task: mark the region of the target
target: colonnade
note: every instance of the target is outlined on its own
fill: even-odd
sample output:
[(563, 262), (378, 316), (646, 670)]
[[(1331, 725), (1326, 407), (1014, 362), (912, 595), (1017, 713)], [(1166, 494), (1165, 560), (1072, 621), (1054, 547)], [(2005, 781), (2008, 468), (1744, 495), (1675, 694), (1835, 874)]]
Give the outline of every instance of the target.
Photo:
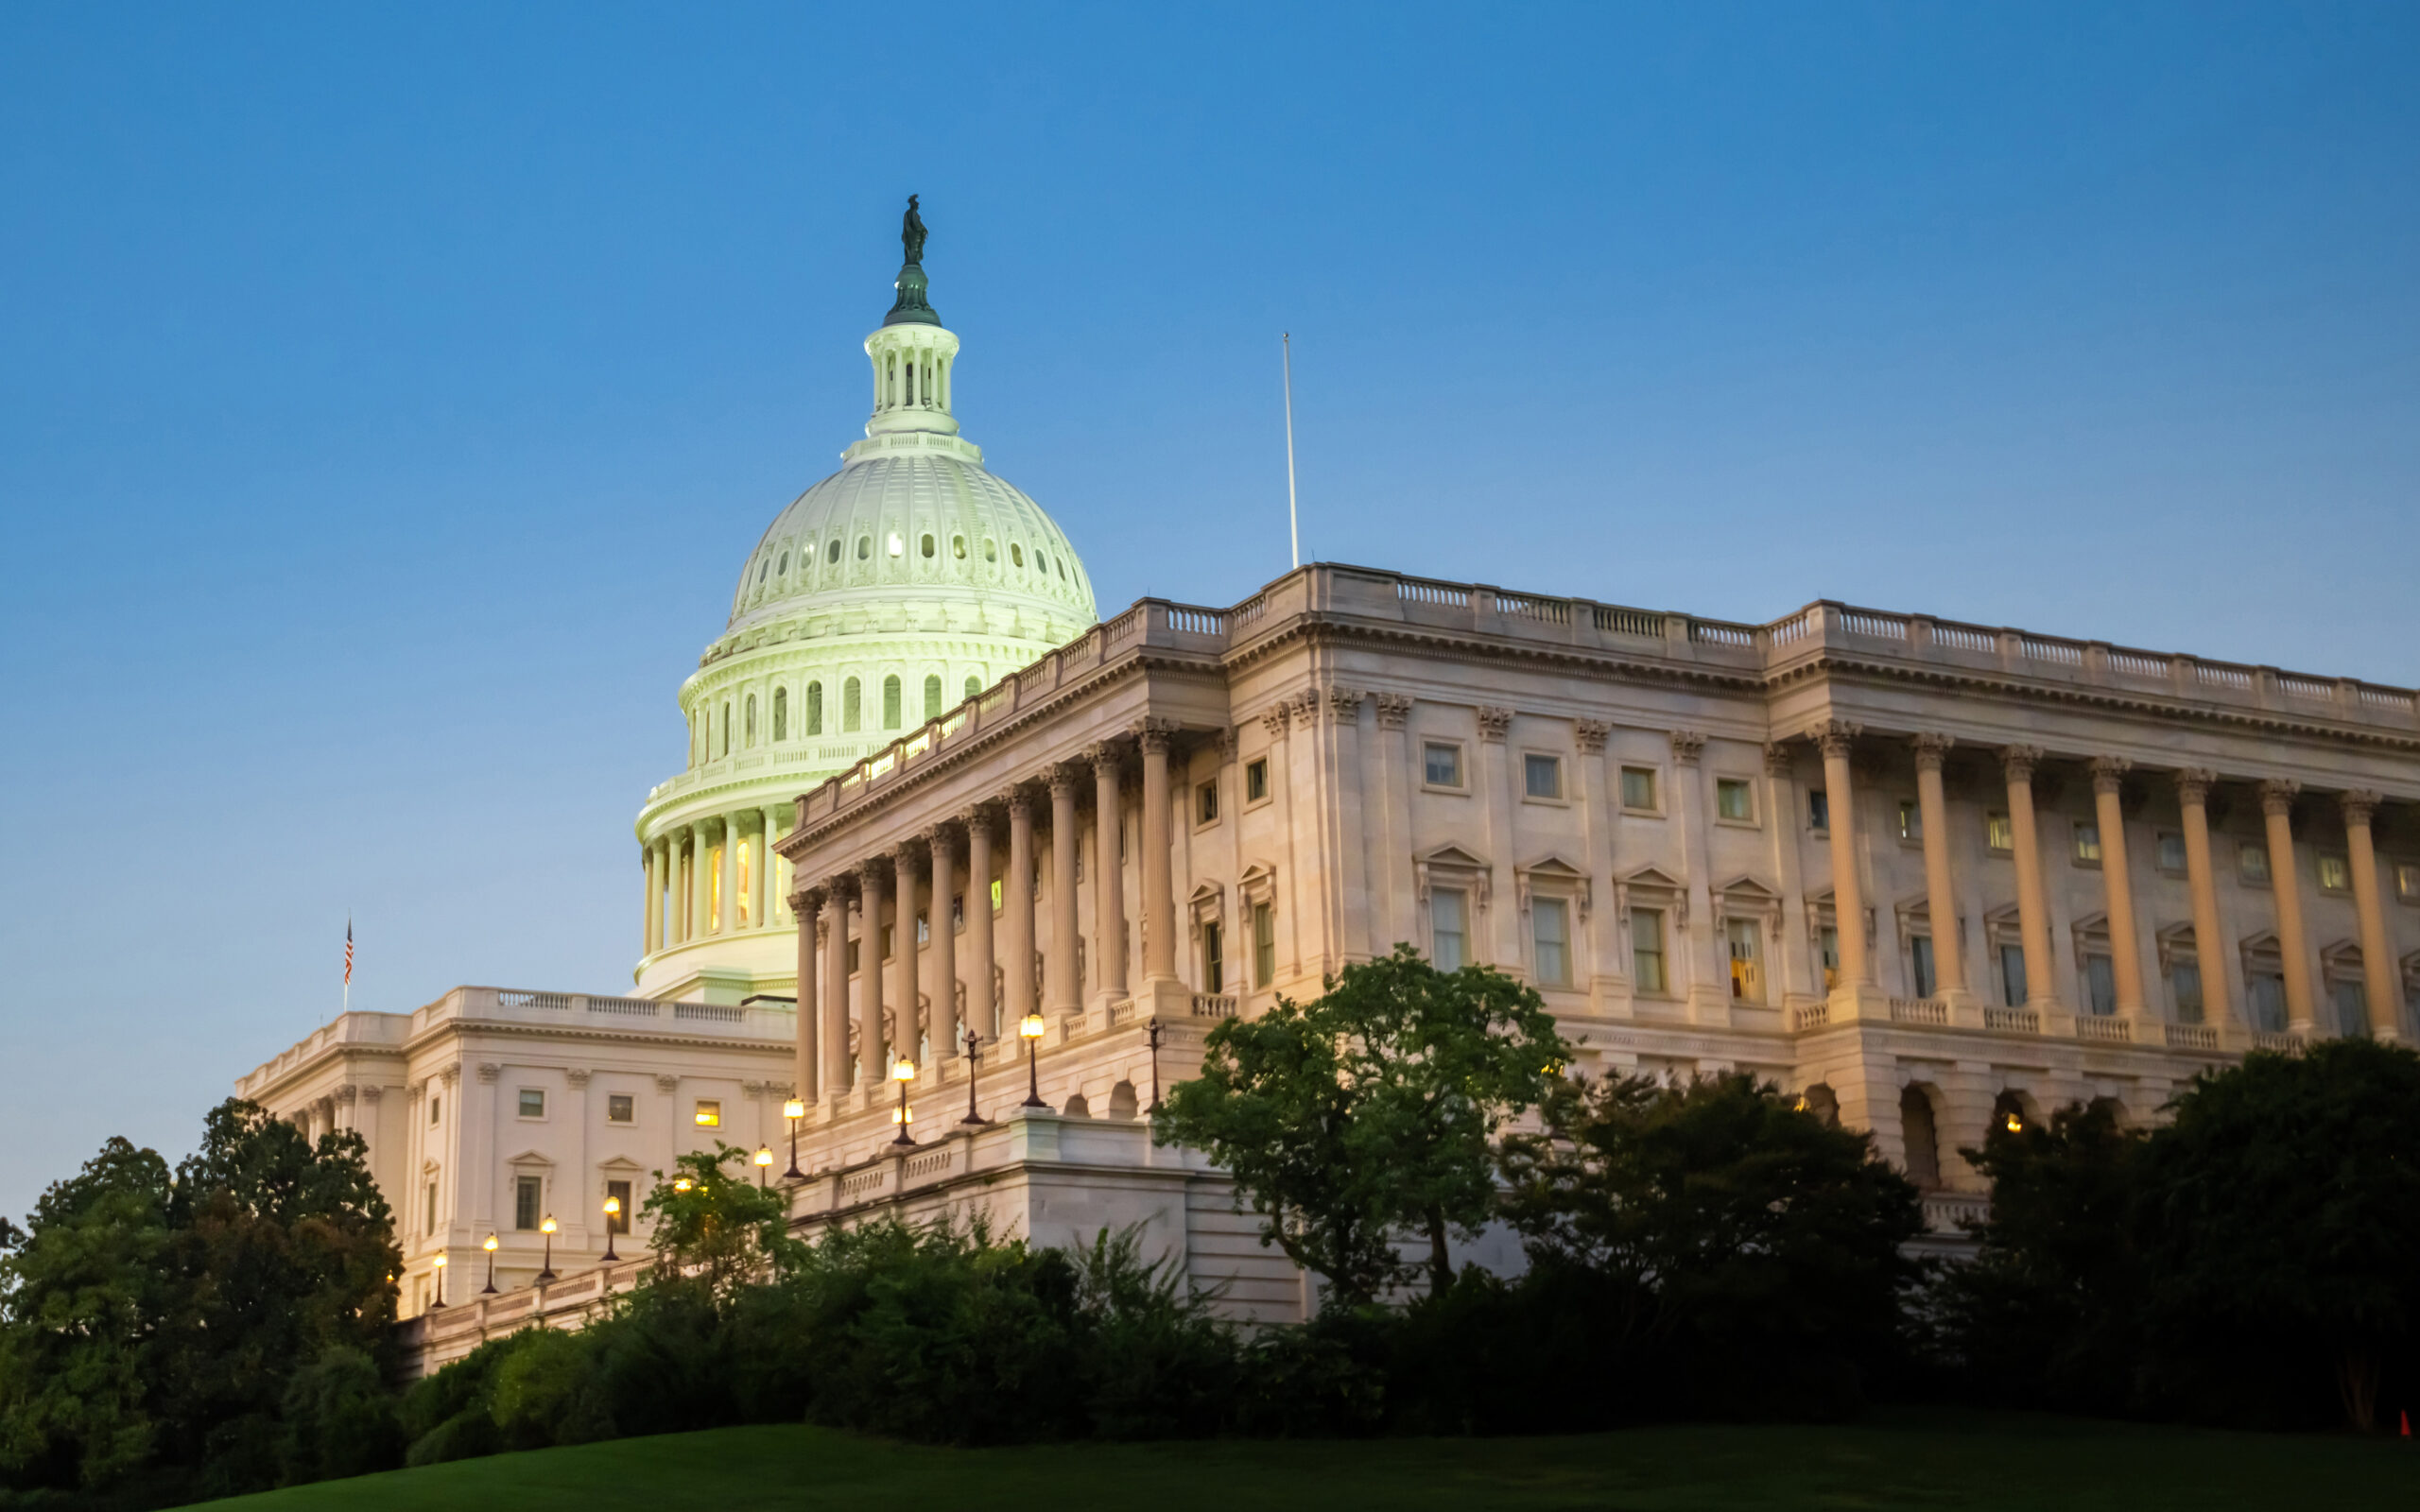
[[(791, 803), (780, 802), (703, 816), (664, 830), (643, 845), (644, 885), (643, 933), (645, 956), (704, 937), (773, 926), (782, 890), (772, 883), (773, 842), (786, 829), (793, 811)], [(744, 872), (738, 855), (744, 842), (750, 847), (750, 861)]]
[[(1089, 775), (1097, 818), (1089, 884), (1095, 890), (1095, 931), (1087, 964), (1098, 1006), (1160, 991), (1184, 991), (1175, 971), (1170, 771), (1173, 723), (1148, 718), (1126, 739), (1093, 746), (1079, 761), (1058, 764), (908, 838), (891, 842), (796, 889), (788, 900), (797, 921), (797, 1084), (805, 1099), (842, 1108), (853, 1087), (876, 1093), (897, 1059), (956, 1054), (966, 1032), (995, 1040), (1035, 1013), (1062, 1019), (1084, 1011), (1079, 970), (1079, 799)], [(1129, 859), (1140, 865), (1142, 993), (1130, 992), (1124, 887)], [(1036, 810), (1046, 804), (1049, 875), (1047, 933), (1037, 918)], [(1130, 750), (1140, 747), (1140, 837), (1132, 856), (1124, 843)], [(991, 903), (995, 850), (1006, 832), (997, 919)], [(852, 974), (856, 981), (855, 1056), (850, 1055)], [(952, 902), (962, 897), (964, 936), (952, 926)], [(918, 920), (929, 930), (920, 952)]]
[[(2089, 757), (2118, 1017), (2154, 1017), (2145, 977), (2135, 886), (2120, 795), (2132, 764), (2120, 756)], [(2017, 890), (2019, 934), (2029, 1009), (2055, 1009), (2060, 1004), (2032, 784), (2044, 752), (2031, 745), (2007, 745), (1996, 751), (2005, 789)], [(2303, 868), (2296, 862), (2290, 817), (2300, 785), (2290, 779), (2256, 780), (2262, 810), (2290, 1034), (2316, 1034), (2322, 995), (2305, 922)], [(1824, 765), (1841, 988), (1874, 989), (1876, 972), (1865, 942), (1852, 754), (1862, 729), (1854, 722), (1832, 719), (1810, 730)], [(2244, 1025), (2226, 966), (2208, 814), (2209, 796), (2220, 776), (2206, 768), (2184, 768), (2170, 777), (2178, 799), (2204, 1023)], [(1968, 991), (1941, 771), (1954, 737), (1922, 732), (1913, 739), (1927, 890), (1937, 977), (1945, 994)], [(2340, 795), (2369, 1011), (2375, 1024), (2396, 1023), (2401, 997), (2398, 965), (2384, 909), (2372, 826), (2381, 795), (2354, 789)]]

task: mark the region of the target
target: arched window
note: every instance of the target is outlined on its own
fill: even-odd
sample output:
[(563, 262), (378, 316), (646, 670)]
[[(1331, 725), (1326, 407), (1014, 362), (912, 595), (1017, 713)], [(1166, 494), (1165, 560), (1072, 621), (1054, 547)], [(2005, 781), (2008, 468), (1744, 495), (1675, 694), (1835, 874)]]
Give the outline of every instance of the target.
[(856, 556), (860, 561), (870, 559), (873, 544), (871, 536), (860, 536), (857, 545)]
[(965, 678), (963, 697), (971, 699), (977, 696), (981, 689), (980, 679), (977, 676), (970, 674)]
[(1063, 581), (1067, 579), (1065, 558), (1057, 559), (1056, 569), (1058, 575)]
[(1905, 1166), (1908, 1178), (1921, 1190), (1935, 1190), (1941, 1185), (1939, 1156), (1933, 1107), (1924, 1089), (1910, 1084), (1902, 1091), (1900, 1102), (1903, 1139), (1906, 1152)]
[(846, 679), (843, 687), (842, 701), (842, 732), (856, 732), (861, 727), (861, 702), (859, 679), (853, 676)]
[(906, 368), (906, 403), (911, 406), (915, 404), (917, 367), (912, 361)]
[(721, 755), (728, 757), (732, 750), (733, 708), (728, 700), (721, 709)]
[(788, 569), (790, 553), (786, 549), (781, 554), (777, 570), (777, 575), (786, 576)]
[(1024, 563), (1024, 557), (1021, 544), (1011, 542), (1011, 557), (1012, 564), (1022, 569)]
[(820, 681), (808, 684), (806, 692), (806, 723), (805, 733), (809, 736), (821, 736), (823, 732), (823, 690)]
[(889, 534), (887, 543), (888, 555), (892, 558), (902, 557), (904, 550), (904, 541), (899, 532), (893, 531)]
[(786, 687), (777, 687), (774, 691), (771, 704), (772, 738), (776, 743), (787, 740), (787, 698)]
[(745, 703), (745, 744), (752, 748), (756, 742), (757, 727), (757, 698), (753, 693), (747, 696)]
[(1050, 559), (1046, 553), (1043, 552), (1038, 549), (1035, 556), (1037, 569), (1046, 575), (1050, 571)]
[(923, 535), (921, 539), (921, 555), (925, 558), (929, 559), (936, 556), (936, 540), (930, 533)]
[(841, 539), (836, 537), (828, 543), (827, 552), (827, 562), (836, 564), (840, 560), (842, 546)]
[(895, 675), (886, 676), (883, 686), (883, 729), (893, 730), (900, 728), (902, 721), (902, 687), (900, 679)]
[(928, 722), (939, 718), (942, 711), (942, 680), (939, 675), (928, 675), (925, 680), (925, 719)]
[(984, 560), (992, 562), (997, 562), (996, 541), (991, 538), (986, 538), (983, 542)]
[(952, 545), (953, 555), (956, 559), (964, 560), (967, 555), (965, 538), (961, 535), (952, 537)]
[(760, 567), (758, 585), (761, 588), (769, 578), (772, 565), (772, 560), (769, 558), (763, 560)]

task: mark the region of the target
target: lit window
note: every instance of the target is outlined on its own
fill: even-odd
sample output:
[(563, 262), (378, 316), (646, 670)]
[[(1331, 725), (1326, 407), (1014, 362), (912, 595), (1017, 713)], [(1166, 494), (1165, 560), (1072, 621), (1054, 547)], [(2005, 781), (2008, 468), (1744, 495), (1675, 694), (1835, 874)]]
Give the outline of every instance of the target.
[(1667, 992), (1662, 910), (1634, 907), (1631, 912), (1634, 991), (1659, 995)]
[(2339, 854), (2320, 853), (2316, 859), (2318, 884), (2324, 891), (2342, 892), (2350, 890), (2351, 875), (2347, 857)]
[(888, 533), (887, 551), (889, 556), (895, 558), (904, 555), (904, 542), (900, 534), (895, 531)]
[(1533, 951), (1538, 981), (1543, 986), (1568, 986), (1571, 980), (1568, 943), (1568, 903), (1561, 899), (1534, 898), (1531, 906)]
[(2089, 1010), (2094, 1017), (2111, 1017), (2116, 1012), (2114, 965), (2110, 956), (2094, 954), (2083, 958)]
[(1761, 956), (1761, 930), (1758, 921), (1753, 919), (1728, 918), (1723, 921), (1732, 999), (1750, 1004), (1759, 1004), (1765, 1001)]
[(1461, 747), (1447, 743), (1426, 743), (1424, 748), (1424, 781), (1428, 785), (1459, 789), (1463, 785), (1461, 764)]
[(1551, 755), (1527, 754), (1524, 760), (1526, 794), (1529, 798), (1557, 799), (1562, 799), (1561, 765), (1559, 757)]
[(697, 1126), (712, 1128), (722, 1126), (719, 1100), (700, 1099), (695, 1103), (694, 1121)]
[(1201, 928), (1204, 991), (1214, 995), (1223, 992), (1223, 957), (1221, 926), (1218, 920), (1205, 920)]
[(2157, 834), (2155, 842), (2156, 865), (2161, 871), (2172, 874), (2183, 874), (2187, 869), (2187, 850), (2184, 837), (2181, 833), (2173, 832), (2162, 832)]
[(1620, 776), (1621, 800), (1623, 808), (1644, 812), (1657, 812), (1657, 770), (1647, 767), (1623, 766)]
[(543, 1179), (537, 1177), (522, 1176), (515, 1179), (515, 1226), (516, 1230), (534, 1231), (540, 1227), (543, 1199)]
[(2394, 868), (2396, 892), (2399, 900), (2408, 902), (2420, 902), (2420, 865), (2409, 863), (2397, 863)]
[(608, 1233), (618, 1236), (631, 1233), (632, 1183), (627, 1180), (611, 1180), (606, 1183), (607, 1194), (614, 1205), (607, 1216)]
[(2100, 837), (2097, 822), (2078, 821), (2073, 828), (2074, 861), (2081, 865), (2099, 865), (2102, 858)]
[(1198, 784), (1196, 788), (1196, 820), (1198, 824), (1208, 824), (1216, 821), (1219, 816), (1218, 783), (1214, 780)]
[(1248, 802), (1255, 802), (1268, 799), (1270, 790), (1268, 760), (1262, 757), (1247, 765), (1245, 771), (1246, 799)]
[(1920, 842), (1923, 837), (1922, 816), (1920, 804), (1913, 800), (1900, 800), (1897, 805), (1898, 837), (1905, 842)]
[(991, 907), (996, 912), (1003, 908), (1004, 891), (1003, 880), (994, 879), (990, 885)]
[(544, 1118), (545, 1111), (545, 1094), (543, 1089), (525, 1089), (518, 1091), (518, 1115), (525, 1118)]
[(1270, 902), (1254, 902), (1252, 912), (1254, 963), (1255, 986), (1265, 988), (1273, 982), (1275, 958), (1273, 917), (1273, 907)]
[(2241, 846), (2238, 852), (2238, 873), (2241, 880), (2248, 883), (2266, 884), (2271, 878), (2270, 856), (2264, 845), (2247, 843)]
[(634, 1124), (634, 1099), (631, 1093), (609, 1094), (607, 1101), (607, 1119), (610, 1124)]
[(1818, 948), (1824, 987), (1827, 992), (1838, 987), (1840, 972), (1839, 936), (1837, 927), (1826, 925), (1819, 930)]
[(1468, 963), (1466, 933), (1467, 896), (1460, 889), (1434, 889), (1431, 894), (1432, 962), (1440, 971), (1455, 971)]
[(1986, 847), (1993, 851), (2006, 853), (2014, 851), (2013, 825), (2009, 816), (2004, 813), (1986, 813)]
[(1736, 822), (1752, 822), (1754, 818), (1754, 794), (1752, 784), (1744, 779), (1718, 778), (1717, 782), (1717, 815), (1719, 818)]

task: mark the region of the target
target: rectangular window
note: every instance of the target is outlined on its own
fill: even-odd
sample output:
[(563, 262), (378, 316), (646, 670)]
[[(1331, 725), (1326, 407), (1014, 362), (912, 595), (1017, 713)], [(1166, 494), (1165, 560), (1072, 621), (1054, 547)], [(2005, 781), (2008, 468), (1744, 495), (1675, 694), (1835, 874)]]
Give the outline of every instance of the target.
[(2013, 825), (2009, 816), (2004, 813), (1986, 813), (1986, 845), (1991, 851), (2001, 853), (2012, 853), (2014, 850)]
[(2325, 891), (2337, 892), (2350, 891), (2351, 876), (2348, 858), (2343, 855), (2322, 852), (2316, 858), (2317, 880), (2320, 887)]
[(1655, 768), (1624, 766), (1620, 773), (1621, 803), (1625, 809), (1650, 813), (1658, 812), (1657, 773)]
[(433, 1126), (439, 1124), (441, 1102), (441, 1098), (432, 1094), (429, 1101), (429, 1124)]
[(2175, 1003), (2178, 1022), (2186, 1023), (2203, 1022), (2204, 1007), (2202, 978), (2197, 962), (2178, 961), (2172, 964), (2170, 971), (2170, 985)]
[(1442, 971), (1455, 971), (1468, 964), (1466, 931), (1467, 925), (1467, 896), (1462, 890), (1439, 888), (1431, 892), (1432, 963)]
[(1914, 936), (1910, 938), (1913, 982), (1916, 997), (1928, 998), (1934, 995), (1938, 988), (1932, 942), (1928, 936)]
[(1216, 780), (1199, 783), (1196, 788), (1196, 824), (1206, 825), (1215, 822), (1219, 816), (1218, 785)]
[(616, 1202), (618, 1208), (606, 1218), (609, 1233), (619, 1236), (629, 1234), (631, 1230), (632, 1197), (632, 1183), (627, 1180), (609, 1180), (606, 1184), (608, 1196)]
[(2102, 859), (2100, 837), (2097, 822), (2077, 820), (2073, 827), (2073, 854), (2076, 865), (2098, 866)]
[(1431, 742), (1424, 746), (1424, 781), (1426, 785), (1458, 789), (1464, 785), (1461, 770), (1461, 749), (1460, 745)]
[(2408, 902), (2420, 902), (2420, 866), (2410, 863), (2397, 863), (2394, 868), (2396, 894), (2399, 900)]
[(1916, 800), (1900, 800), (1896, 805), (1898, 836), (1904, 842), (1921, 842), (1923, 835), (1921, 809)]
[(1730, 918), (1723, 920), (1732, 1000), (1759, 1005), (1765, 1001), (1761, 955), (1761, 927), (1754, 919)]
[(525, 1118), (544, 1118), (545, 1110), (545, 1094), (544, 1090), (525, 1088), (518, 1091), (518, 1116)]
[(1560, 758), (1552, 755), (1526, 754), (1524, 760), (1526, 796), (1532, 799), (1560, 799), (1563, 795)]
[(1532, 938), (1535, 965), (1540, 986), (1568, 987), (1571, 981), (1568, 928), (1569, 913), (1567, 902), (1560, 899), (1533, 898), (1531, 906)]
[(990, 884), (990, 895), (991, 906), (995, 913), (1001, 911), (1004, 905), (1004, 880), (996, 879)]
[(1840, 973), (1839, 936), (1837, 927), (1827, 925), (1821, 928), (1818, 944), (1824, 987), (1827, 992), (1838, 988)]
[(962, 930), (965, 922), (964, 897), (963, 893), (953, 893), (951, 900), (950, 917), (953, 934)]
[(894, 958), (896, 930), (894, 925), (887, 924), (882, 926), (880, 933), (880, 958), (887, 962)]
[(2005, 1002), (2010, 1007), (2023, 1006), (2028, 1000), (2029, 990), (2024, 955), (2020, 945), (2002, 944), (1998, 951)]
[(2271, 874), (2269, 854), (2264, 845), (2247, 843), (2240, 847), (2238, 852), (2238, 876), (2242, 882), (2265, 885), (2270, 881)]
[(1248, 802), (1257, 802), (1268, 799), (1270, 793), (1269, 764), (1267, 758), (1260, 758), (1248, 764), (1245, 770), (1246, 798)]
[(2254, 1029), (2281, 1033), (2287, 1028), (2288, 1015), (2282, 976), (2261, 973), (2252, 975), (2248, 981)]
[(1206, 992), (1214, 995), (1223, 993), (1223, 966), (1222, 931), (1219, 921), (1209, 919), (1202, 924), (1203, 982)]
[(2092, 1016), (2111, 1017), (2116, 1012), (2114, 965), (2111, 956), (2094, 954), (2085, 956), (2083, 962), (2089, 1009)]
[(1273, 906), (1267, 902), (1255, 902), (1252, 913), (1255, 984), (1257, 988), (1266, 988), (1273, 982), (1275, 959)]
[(424, 1219), (423, 1230), (424, 1237), (432, 1237), (436, 1234), (438, 1226), (438, 1182), (433, 1179), (426, 1183), (424, 1191)]
[(1748, 780), (1735, 778), (1717, 778), (1717, 815), (1720, 819), (1742, 823), (1754, 822), (1754, 788)]
[(617, 1093), (608, 1095), (607, 1118), (609, 1123), (626, 1125), (634, 1123), (634, 1098), (632, 1094)]
[(2163, 872), (2174, 875), (2183, 875), (2187, 869), (2187, 851), (2184, 837), (2181, 833), (2173, 832), (2159, 832), (2155, 841), (2156, 867)]
[(921, 912), (915, 916), (915, 936), (917, 945), (921, 947), (929, 944), (930, 937), (928, 914)]
[(1659, 909), (1634, 908), (1630, 912), (1634, 962), (1634, 988), (1640, 993), (1661, 995), (1668, 991), (1663, 933), (1663, 913)]
[(1826, 790), (1815, 789), (1807, 793), (1807, 814), (1809, 830), (1818, 833), (1827, 833), (1829, 828), (1828, 796)]
[(515, 1229), (534, 1232), (540, 1227), (543, 1197), (543, 1182), (541, 1177), (522, 1176), (515, 1178)]
[(2330, 984), (2330, 994), (2336, 1015), (2338, 1034), (2349, 1038), (2368, 1038), (2370, 1030), (2364, 986), (2360, 980), (2340, 980)]
[(860, 940), (854, 938), (845, 941), (844, 957), (846, 973), (853, 976), (858, 973), (860, 967)]
[(695, 1103), (694, 1121), (697, 1126), (710, 1128), (719, 1127), (721, 1124), (719, 1100), (700, 1099)]

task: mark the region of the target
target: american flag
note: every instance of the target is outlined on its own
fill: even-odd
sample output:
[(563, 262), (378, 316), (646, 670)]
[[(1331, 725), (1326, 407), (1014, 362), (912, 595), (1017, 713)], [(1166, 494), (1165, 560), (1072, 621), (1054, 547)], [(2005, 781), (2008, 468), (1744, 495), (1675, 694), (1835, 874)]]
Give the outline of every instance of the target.
[(354, 952), (353, 927), (349, 918), (345, 945), (343, 977), (344, 985), (349, 988), (354, 963)]

